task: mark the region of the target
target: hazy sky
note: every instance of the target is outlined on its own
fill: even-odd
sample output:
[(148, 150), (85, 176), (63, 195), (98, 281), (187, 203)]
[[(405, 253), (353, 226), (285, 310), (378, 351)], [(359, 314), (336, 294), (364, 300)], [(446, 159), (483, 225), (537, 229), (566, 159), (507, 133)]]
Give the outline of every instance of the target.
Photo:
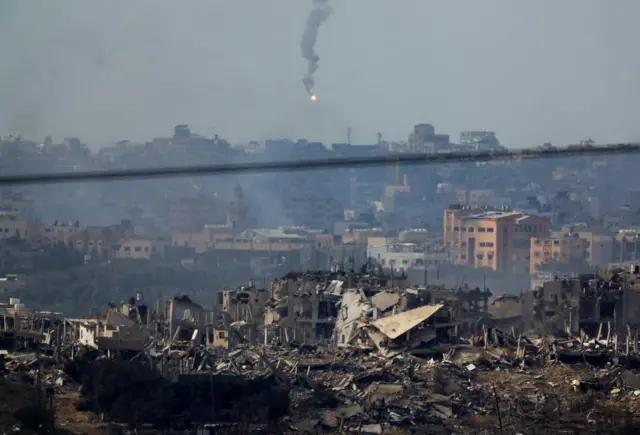
[(141, 139), (169, 135), (175, 123), (189, 123), (196, 132), (210, 136), (215, 132), (235, 142), (284, 136), (344, 142), (348, 125), (352, 128), (354, 142), (372, 143), (378, 130), (388, 139), (406, 139), (414, 123), (427, 122), (456, 139), (461, 129), (494, 129), (506, 146), (528, 146), (546, 142), (573, 143), (590, 136), (598, 142), (640, 140), (640, 58), (637, 53), (637, 18), (640, 14), (640, 0), (623, 0), (333, 0), (334, 15), (321, 29), (317, 47), (321, 59), (315, 82), (320, 101), (310, 104), (301, 81), (306, 65), (300, 53), (300, 39), (312, 0), (192, 0), (185, 2), (165, 0), (1, 0), (0, 5), (0, 135), (15, 131), (34, 139), (77, 135), (95, 145), (124, 138)]

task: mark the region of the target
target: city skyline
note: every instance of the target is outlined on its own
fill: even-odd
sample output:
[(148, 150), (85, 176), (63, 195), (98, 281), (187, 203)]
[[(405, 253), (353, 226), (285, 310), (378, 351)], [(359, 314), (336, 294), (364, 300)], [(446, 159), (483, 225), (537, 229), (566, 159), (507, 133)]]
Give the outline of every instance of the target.
[(79, 135), (94, 147), (125, 138), (137, 140), (153, 136), (166, 124), (189, 123), (195, 131), (217, 133), (235, 143), (278, 137), (308, 137), (328, 143), (346, 141), (346, 128), (352, 127), (353, 143), (373, 143), (379, 130), (387, 140), (402, 140), (413, 124), (426, 120), (446, 132), (476, 129), (498, 131), (504, 145), (515, 148), (544, 143), (575, 143), (590, 136), (597, 142), (634, 141), (640, 133), (632, 121), (639, 115), (633, 103), (640, 95), (634, 79), (640, 67), (636, 58), (628, 54), (626, 32), (640, 5), (628, 2), (569, 1), (561, 3), (545, 1), (515, 7), (505, 1), (465, 2), (464, 7), (412, 0), (393, 5), (371, 0), (334, 5), (335, 13), (322, 29), (318, 45), (324, 56), (316, 78), (319, 101), (311, 105), (298, 80), (305, 66), (299, 55), (299, 38), (309, 6), (308, 2), (197, 2), (184, 9), (168, 3), (110, 3), (109, 7), (68, 0), (57, 4), (10, 2), (2, 5), (1, 45), (8, 65), (0, 74), (0, 106), (6, 115), (0, 122), (0, 131), (21, 133), (26, 138)]

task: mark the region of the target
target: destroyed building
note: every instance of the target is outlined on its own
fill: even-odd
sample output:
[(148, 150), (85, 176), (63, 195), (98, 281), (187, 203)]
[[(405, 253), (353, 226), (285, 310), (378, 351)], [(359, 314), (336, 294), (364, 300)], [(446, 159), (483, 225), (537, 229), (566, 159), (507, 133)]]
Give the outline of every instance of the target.
[(583, 333), (591, 337), (605, 335), (610, 336), (614, 334), (623, 337), (640, 328), (640, 267), (633, 265), (626, 270), (618, 269), (603, 273), (589, 274), (571, 278), (559, 278), (546, 282), (538, 289), (522, 294), (522, 310), (524, 330), (543, 333), (555, 334), (559, 332), (572, 335)]
[(64, 318), (63, 337), (69, 342), (96, 349), (107, 353), (138, 352), (144, 350), (148, 337), (148, 325), (151, 319), (151, 313), (147, 306), (142, 302), (142, 294), (138, 293), (135, 298), (130, 298), (128, 302), (118, 305), (112, 304), (102, 313), (97, 316), (88, 318)]
[(269, 292), (264, 289), (257, 288), (251, 279), (248, 287), (243, 286), (233, 289), (219, 289), (216, 293), (216, 305), (215, 310), (216, 326), (229, 332), (235, 340), (250, 342), (255, 342), (261, 340), (260, 332), (264, 324), (265, 306), (269, 298)]
[[(409, 285), (406, 274), (392, 275), (378, 269), (370, 269), (365, 266), (360, 271), (312, 271), (305, 273), (291, 273), (274, 282), (270, 290), (270, 297), (266, 304), (264, 316), (264, 342), (275, 340), (282, 342), (296, 341), (316, 343), (320, 341), (333, 339), (335, 327), (344, 295), (353, 289), (362, 289), (368, 297), (385, 289), (395, 289), (399, 291), (407, 288)], [(343, 302), (349, 304), (348, 300)]]
[[(614, 424), (602, 414), (614, 403), (632, 404), (639, 393), (640, 377), (631, 371), (640, 366), (637, 338), (618, 343), (619, 323), (627, 320), (633, 330), (635, 309), (623, 305), (634, 298), (636, 273), (621, 272), (550, 282), (540, 292), (491, 298), (489, 289), (397, 286), (400, 280), (371, 271), (290, 273), (265, 290), (250, 286), (218, 291), (211, 310), (183, 295), (158, 303), (155, 310), (147, 309), (140, 296), (86, 319), (65, 319), (62, 350), (66, 361), (64, 374), (46, 354), (5, 354), (5, 370), (37, 376), (67, 395), (79, 394), (77, 413), (88, 422), (85, 411), (112, 423), (184, 430), (187, 424), (204, 434), (235, 428), (241, 433), (330, 433), (358, 431), (368, 433), (527, 433), (526, 425), (544, 424), (550, 433), (563, 426), (587, 433), (592, 421)], [(27, 331), (57, 331), (46, 315), (15, 306), (4, 313), (19, 313), (19, 321), (5, 314), (7, 326)], [(585, 337), (593, 328), (600, 337)], [(143, 404), (134, 410), (128, 403)]]
[(0, 304), (0, 349), (15, 349), (19, 347), (25, 347), (39, 344), (50, 345), (54, 345), (58, 339), (57, 335), (58, 328), (61, 324), (61, 313), (41, 312), (30, 309), (17, 298), (11, 298), (8, 303), (4, 303)]

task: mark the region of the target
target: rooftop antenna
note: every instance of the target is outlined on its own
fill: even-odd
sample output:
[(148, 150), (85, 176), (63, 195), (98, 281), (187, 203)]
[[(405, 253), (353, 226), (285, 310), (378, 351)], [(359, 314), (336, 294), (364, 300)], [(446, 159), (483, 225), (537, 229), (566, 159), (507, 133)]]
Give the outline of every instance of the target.
[(379, 132), (376, 134), (377, 138), (377, 143), (379, 146), (382, 142), (382, 134), (383, 133)]
[(350, 146), (351, 144), (351, 137), (352, 131), (351, 127), (348, 127), (347, 130), (347, 141)]

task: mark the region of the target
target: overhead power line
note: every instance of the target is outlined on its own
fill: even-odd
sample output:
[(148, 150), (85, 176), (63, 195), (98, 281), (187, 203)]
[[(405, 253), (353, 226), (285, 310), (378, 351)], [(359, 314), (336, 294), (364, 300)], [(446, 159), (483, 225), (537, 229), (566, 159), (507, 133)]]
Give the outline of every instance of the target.
[(54, 173), (11, 175), (0, 175), (0, 185), (14, 185), (117, 180), (188, 176), (275, 172), (382, 166), (392, 165), (416, 165), (471, 162), (488, 162), (495, 161), (603, 155), (624, 154), (640, 152), (640, 142), (592, 146), (570, 146), (562, 148), (554, 148), (486, 151), (440, 154), (397, 154), (378, 156), (339, 158), (313, 159), (294, 161), (286, 161), (216, 164), (151, 168)]

